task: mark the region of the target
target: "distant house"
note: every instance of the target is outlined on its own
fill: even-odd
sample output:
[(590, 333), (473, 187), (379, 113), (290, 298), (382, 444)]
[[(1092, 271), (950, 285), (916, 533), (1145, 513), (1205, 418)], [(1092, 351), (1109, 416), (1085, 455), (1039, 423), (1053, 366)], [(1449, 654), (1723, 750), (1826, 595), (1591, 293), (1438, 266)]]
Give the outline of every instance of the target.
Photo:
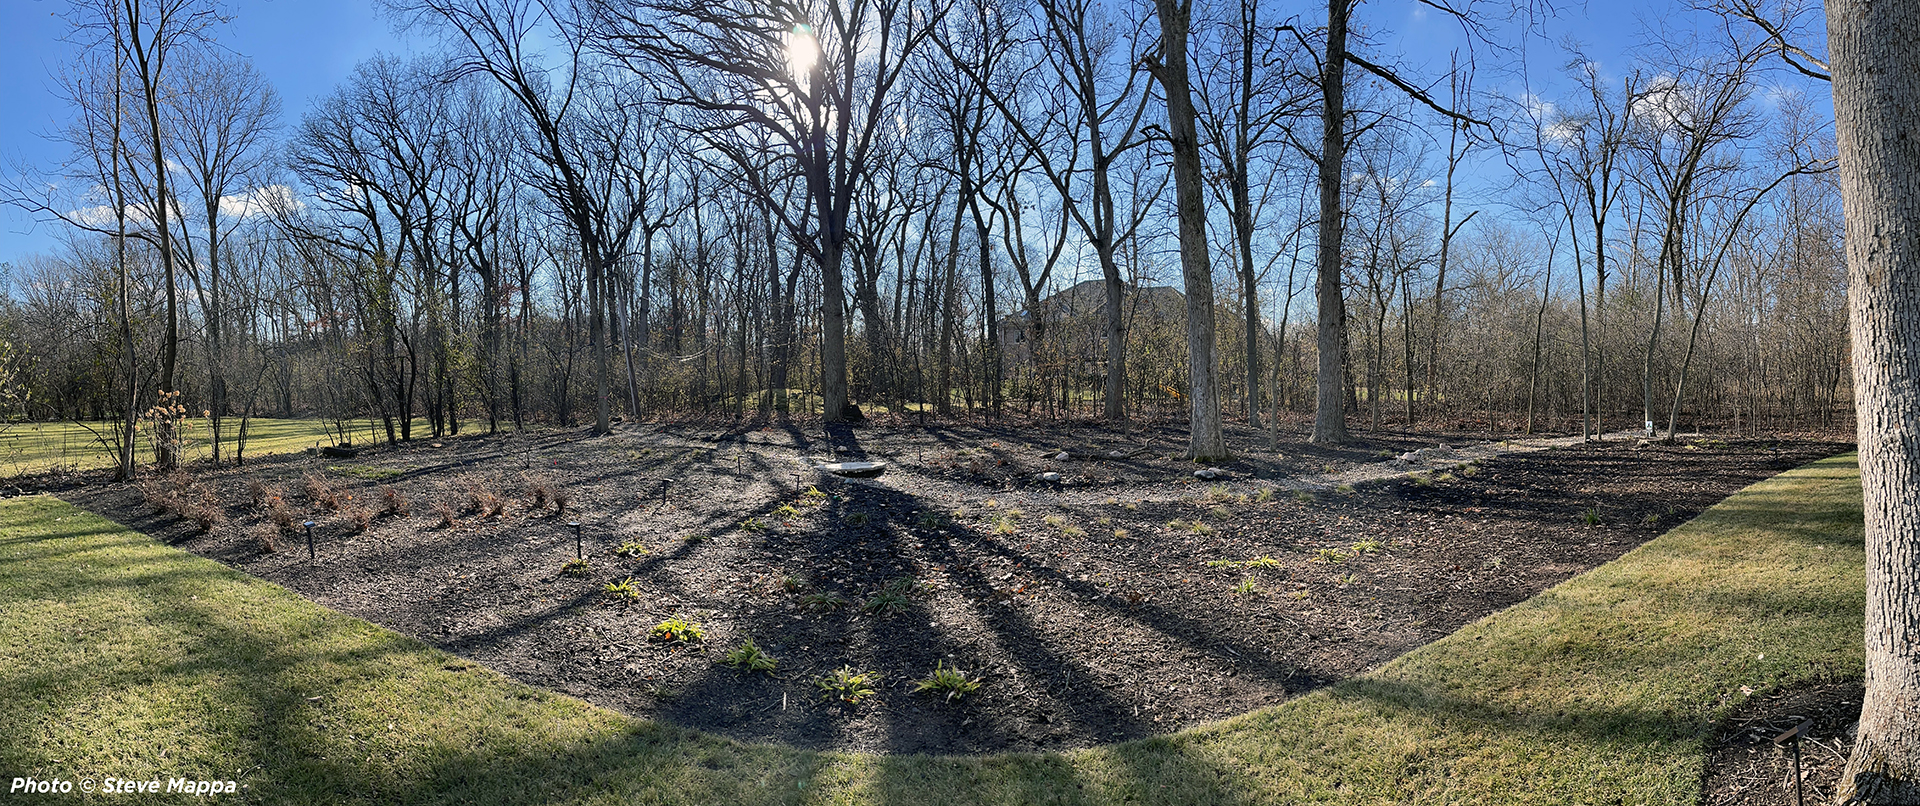
[[(1049, 359), (1049, 363), (1073, 365), (1076, 370), (1093, 371), (1104, 365), (1106, 292), (1104, 280), (1084, 281), (1044, 298), (1039, 306), (1050, 354), (1059, 358)], [(1155, 329), (1184, 321), (1185, 296), (1173, 287), (1159, 286), (1140, 288), (1129, 286), (1123, 297), (1123, 312), (1129, 331), (1144, 327)], [(1033, 364), (1034, 311), (1024, 310), (998, 320), (997, 335), (1003, 361), (1008, 368)]]

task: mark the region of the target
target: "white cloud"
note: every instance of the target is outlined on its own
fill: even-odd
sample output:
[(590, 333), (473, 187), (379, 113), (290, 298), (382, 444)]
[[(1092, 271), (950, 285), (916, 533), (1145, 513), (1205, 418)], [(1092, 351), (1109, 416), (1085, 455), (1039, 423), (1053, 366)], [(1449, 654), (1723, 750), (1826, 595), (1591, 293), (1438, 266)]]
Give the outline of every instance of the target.
[(283, 184), (274, 184), (254, 188), (238, 195), (223, 196), (219, 202), (220, 213), (226, 217), (243, 219), (260, 215), (268, 215), (281, 210), (296, 211), (304, 206), (295, 195), (293, 189)]
[[(66, 214), (70, 219), (85, 226), (104, 229), (115, 225), (114, 209), (109, 205), (97, 205), (70, 211)], [(149, 220), (145, 208), (137, 205), (127, 205), (124, 211), (129, 228), (135, 228), (145, 224)]]

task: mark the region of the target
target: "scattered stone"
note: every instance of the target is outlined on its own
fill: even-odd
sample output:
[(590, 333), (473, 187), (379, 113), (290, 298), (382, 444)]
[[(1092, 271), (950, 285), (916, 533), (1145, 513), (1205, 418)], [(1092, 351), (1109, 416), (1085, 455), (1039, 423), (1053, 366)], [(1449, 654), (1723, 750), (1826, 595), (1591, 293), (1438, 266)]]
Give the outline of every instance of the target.
[(1405, 463), (1412, 463), (1421, 461), (1422, 457), (1416, 452), (1407, 452), (1400, 455), (1395, 461)]
[(1039, 482), (1057, 484), (1061, 482), (1062, 477), (1060, 473), (1056, 472), (1042, 472), (1036, 477)]
[(1108, 451), (1105, 455), (1107, 459), (1123, 459), (1127, 458), (1127, 452), (1117, 449)]
[(1067, 451), (1061, 451), (1052, 457), (1052, 458), (1059, 461), (1066, 461), (1071, 459), (1071, 454)]
[(1193, 472), (1195, 477), (1202, 480), (1213, 480), (1221, 478), (1226, 475), (1220, 471), (1212, 468), (1204, 468)]
[(885, 463), (856, 461), (854, 462), (842, 462), (817, 465), (816, 469), (822, 472), (850, 478), (871, 478), (879, 476), (885, 471), (886, 467)]

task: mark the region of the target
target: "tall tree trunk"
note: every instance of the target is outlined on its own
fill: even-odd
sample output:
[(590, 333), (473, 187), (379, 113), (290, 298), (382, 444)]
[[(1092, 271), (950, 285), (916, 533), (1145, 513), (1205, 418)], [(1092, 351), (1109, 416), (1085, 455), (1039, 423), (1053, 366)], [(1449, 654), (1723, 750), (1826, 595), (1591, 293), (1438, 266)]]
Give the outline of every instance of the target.
[[(172, 204), (167, 165), (160, 128), (159, 93), (163, 90), (161, 71), (166, 53), (160, 29), (168, 24), (164, 10), (152, 33), (151, 48), (143, 35), (142, 3), (126, 2), (130, 54), (139, 77), (149, 132), (154, 185), (150, 207), (165, 284), (166, 322), (161, 361), (160, 392), (175, 390), (179, 334), (178, 317), (178, 282), (174, 248), (169, 220)], [(157, 419), (154, 445), (157, 465), (163, 470), (171, 470), (179, 460), (173, 448), (177, 438), (169, 419)]]
[(1920, 268), (1920, 184), (1920, 85), (1920, 50), (1912, 46), (1913, 31), (1920, 30), (1920, 5), (1862, 0), (1828, 0), (1826, 7), (1842, 197), (1845, 209), (1850, 325), (1866, 541), (1865, 669), (1866, 689), (1856, 742), (1835, 797), (1840, 803), (1883, 804), (1920, 802), (1920, 652), (1920, 503), (1920, 446), (1913, 437), (1920, 426)]
[(1328, 30), (1321, 81), (1322, 109), (1322, 147), (1317, 166), (1320, 201), (1317, 283), (1318, 316), (1317, 341), (1319, 356), (1316, 389), (1316, 412), (1311, 442), (1318, 444), (1341, 444), (1348, 441), (1343, 393), (1345, 311), (1341, 283), (1341, 254), (1343, 222), (1341, 208), (1342, 170), (1345, 156), (1344, 127), (1344, 72), (1349, 0), (1328, 0)]
[(1161, 31), (1162, 62), (1156, 72), (1167, 96), (1169, 137), (1174, 171), (1181, 259), (1186, 298), (1190, 404), (1190, 458), (1196, 461), (1219, 460), (1228, 456), (1222, 428), (1216, 364), (1213, 286), (1205, 227), (1204, 178), (1200, 155), (1195, 111), (1192, 105), (1187, 56), (1191, 0), (1155, 0)]

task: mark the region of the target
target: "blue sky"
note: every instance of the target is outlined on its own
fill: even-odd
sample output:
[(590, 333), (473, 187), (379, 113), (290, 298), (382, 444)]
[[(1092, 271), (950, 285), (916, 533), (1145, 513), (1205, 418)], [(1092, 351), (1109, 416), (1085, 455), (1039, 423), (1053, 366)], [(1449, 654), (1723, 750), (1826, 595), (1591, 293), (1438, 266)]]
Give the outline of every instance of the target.
[[(220, 43), (249, 58), (276, 87), (284, 104), (283, 127), (298, 121), (312, 101), (340, 84), (359, 62), (380, 52), (403, 54), (431, 48), (430, 44), (396, 35), (369, 0), (227, 0), (233, 21), (215, 33)], [(64, 147), (45, 138), (64, 125), (71, 112), (56, 90), (55, 76), (71, 58), (73, 47), (61, 41), (68, 24), (57, 15), (66, 12), (69, 0), (0, 0), (0, 153), (0, 169), (12, 174), (19, 165), (43, 171), (54, 169), (65, 156)], [(1649, 25), (1690, 26), (1697, 23), (1685, 6), (1671, 0), (1599, 1), (1585, 7), (1567, 7), (1547, 28), (1548, 39), (1528, 43), (1536, 83), (1549, 97), (1562, 57), (1553, 43), (1570, 34), (1580, 39), (1609, 72), (1625, 69)], [(1460, 43), (1457, 25), (1411, 0), (1379, 0), (1360, 5), (1354, 24), (1377, 33), (1381, 51), (1371, 55), (1403, 64), (1412, 76), (1427, 70), (1436, 77), (1445, 68), (1447, 51)], [(38, 224), (18, 210), (0, 206), (0, 263), (57, 247), (60, 231), (54, 225)], [(1518, 84), (1497, 88), (1504, 93), (1518, 93)], [(1315, 15), (1306, 11), (1303, 21), (1311, 24)]]
[[(368, 0), (237, 0), (226, 4), (234, 19), (215, 33), (220, 44), (249, 58), (278, 91), (283, 104), (283, 128), (298, 120), (312, 100), (327, 93), (348, 77), (355, 65), (379, 52), (407, 53), (420, 47), (397, 36)], [(64, 145), (47, 141), (45, 136), (64, 127), (72, 112), (59, 94), (55, 77), (71, 59), (75, 48), (61, 40), (70, 27), (58, 15), (67, 13), (68, 0), (0, 0), (0, 117), (0, 168), (12, 173), (21, 163), (43, 171), (55, 168), (67, 154)], [(13, 261), (28, 253), (53, 250), (59, 241), (58, 227), (39, 223), (14, 208), (0, 208), (0, 262)]]

